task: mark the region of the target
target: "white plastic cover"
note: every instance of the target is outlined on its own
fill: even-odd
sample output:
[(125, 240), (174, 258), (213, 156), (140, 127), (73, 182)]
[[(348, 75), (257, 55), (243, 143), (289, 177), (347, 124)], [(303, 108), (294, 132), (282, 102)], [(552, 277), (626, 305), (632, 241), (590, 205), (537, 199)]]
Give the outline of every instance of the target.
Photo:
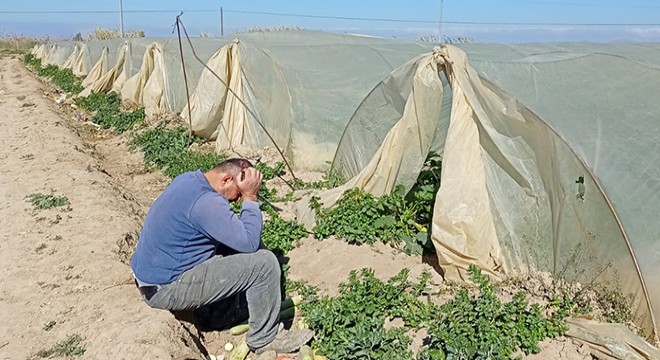
[[(453, 98), (449, 125), (438, 124), (444, 117), (421, 119), (438, 125), (435, 148), (443, 150), (442, 183), (436, 199), (432, 232), (440, 263), (448, 279), (462, 279), (468, 266), (475, 263), (495, 277), (508, 270), (540, 269), (554, 272), (557, 276), (586, 283), (596, 282), (619, 288), (632, 297), (637, 323), (655, 334), (657, 330), (655, 319), (660, 313), (660, 283), (652, 280), (660, 265), (660, 225), (654, 218), (660, 186), (653, 175), (660, 173), (660, 157), (650, 150), (658, 147), (660, 103), (654, 97), (660, 86), (660, 71), (655, 57), (645, 58), (658, 52), (652, 45), (618, 48), (614, 45), (590, 45), (585, 47), (552, 45), (502, 46), (472, 44), (465, 47), (469, 55), (451, 45), (438, 50), (444, 60), (442, 65), (451, 86)], [(378, 126), (379, 119), (357, 114), (382, 113), (394, 119), (401, 100), (397, 97), (383, 97), (380, 92), (372, 92), (378, 101), (367, 98), (353, 120), (365, 122), (359, 126), (349, 124), (354, 134), (344, 138), (339, 147), (336, 168), (348, 175), (357, 167), (364, 178), (369, 160), (378, 157), (378, 144), (363, 145), (358, 140), (362, 134), (378, 130), (375, 139), (385, 139), (390, 128)], [(401, 165), (401, 160), (380, 161), (379, 166), (396, 170)], [(387, 93), (406, 94), (394, 85)], [(398, 69), (398, 74), (411, 74), (412, 70)], [(405, 79), (388, 83), (409, 84)], [(633, 49), (644, 50), (626, 56)]]

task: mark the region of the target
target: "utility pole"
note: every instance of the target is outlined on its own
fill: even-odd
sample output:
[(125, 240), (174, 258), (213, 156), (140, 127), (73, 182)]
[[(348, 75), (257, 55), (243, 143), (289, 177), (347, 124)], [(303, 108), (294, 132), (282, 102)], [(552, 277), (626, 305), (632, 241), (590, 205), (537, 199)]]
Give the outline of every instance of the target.
[(124, 30), (123, 11), (123, 0), (120, 0), (120, 37), (123, 38), (124, 36)]
[(220, 12), (221, 28), (221, 36), (224, 36), (224, 26), (223, 9), (221, 5)]
[(443, 6), (444, 0), (440, 0), (440, 10), (439, 21), (439, 25), (438, 30), (439, 28), (438, 37), (438, 42), (439, 44), (443, 42), (442, 38), (443, 34), (442, 32), (443, 14)]

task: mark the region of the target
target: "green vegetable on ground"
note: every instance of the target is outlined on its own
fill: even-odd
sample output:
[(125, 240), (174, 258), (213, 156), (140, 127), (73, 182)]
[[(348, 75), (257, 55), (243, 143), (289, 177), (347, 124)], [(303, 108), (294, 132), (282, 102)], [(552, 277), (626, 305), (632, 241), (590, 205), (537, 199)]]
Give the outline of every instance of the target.
[[(468, 269), (472, 280), (477, 286), (476, 291), (460, 290), (452, 300), (441, 306), (433, 302), (427, 288), (428, 274), (423, 275), (417, 282), (409, 282), (407, 269), (385, 281), (378, 280), (370, 268), (352, 272), (347, 282), (340, 285), (339, 295), (335, 297), (314, 295), (306, 296), (301, 306), (301, 310), (307, 324), (317, 334), (312, 346), (317, 352), (331, 360), (340, 359), (509, 359), (515, 351), (534, 353), (540, 350), (538, 343), (545, 338), (558, 336), (566, 332), (565, 318), (569, 315), (570, 304), (562, 301), (544, 306), (533, 304), (528, 304), (523, 293), (519, 293), (509, 302), (501, 302), (495, 295), (496, 289), (475, 266)], [(429, 341), (416, 356), (409, 349), (411, 339), (405, 334), (411, 329), (428, 329)], [(386, 323), (394, 319), (401, 319), (404, 327), (385, 327)]]

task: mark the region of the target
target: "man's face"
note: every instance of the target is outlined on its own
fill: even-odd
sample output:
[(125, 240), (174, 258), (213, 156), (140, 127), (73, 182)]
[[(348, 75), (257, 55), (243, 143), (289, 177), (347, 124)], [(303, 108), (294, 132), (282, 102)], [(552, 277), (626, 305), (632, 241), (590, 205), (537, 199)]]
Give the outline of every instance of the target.
[(237, 201), (241, 198), (241, 193), (237, 185), (237, 181), (236, 177), (232, 176), (231, 181), (227, 182), (227, 186), (225, 191), (224, 194), (227, 199), (231, 202)]

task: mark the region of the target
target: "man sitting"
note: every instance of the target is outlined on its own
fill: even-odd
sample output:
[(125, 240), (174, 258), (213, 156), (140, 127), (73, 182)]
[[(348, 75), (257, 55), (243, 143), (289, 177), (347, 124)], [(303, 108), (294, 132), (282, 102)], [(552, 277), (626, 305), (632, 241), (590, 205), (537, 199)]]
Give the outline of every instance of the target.
[[(224, 305), (228, 312), (224, 315), (233, 322), (243, 321), (235, 317), (246, 300), (249, 328), (245, 341), (250, 349), (258, 353), (271, 349), (280, 352), (291, 352), (311, 339), (312, 334), (306, 333), (294, 342), (278, 334), (279, 312), (281, 303), (280, 280), (280, 266), (274, 254), (265, 247), (261, 240), (262, 215), (256, 198), (262, 183), (262, 174), (246, 159), (230, 159), (219, 164), (208, 172), (192, 171), (177, 176), (152, 205), (146, 217), (131, 264), (134, 276), (144, 301), (151, 307), (178, 311), (194, 310), (211, 305)], [(230, 203), (243, 198), (240, 217), (233, 212)]]

